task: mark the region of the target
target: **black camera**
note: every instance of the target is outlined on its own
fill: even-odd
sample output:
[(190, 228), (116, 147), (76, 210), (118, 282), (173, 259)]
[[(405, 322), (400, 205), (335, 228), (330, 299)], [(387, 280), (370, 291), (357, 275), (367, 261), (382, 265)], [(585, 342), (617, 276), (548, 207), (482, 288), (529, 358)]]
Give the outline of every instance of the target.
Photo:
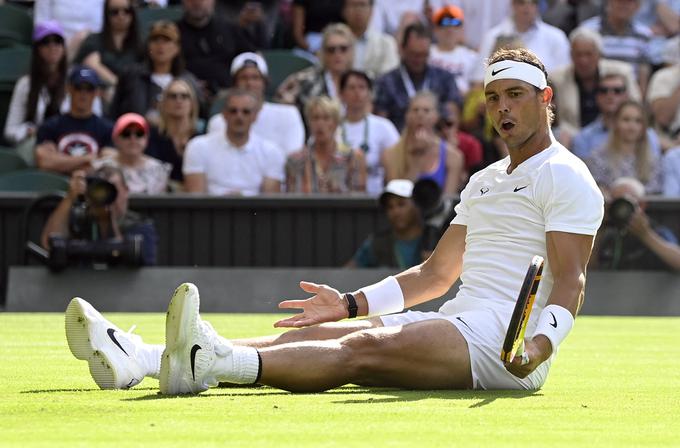
[(120, 265), (134, 267), (143, 265), (142, 251), (143, 235), (134, 235), (121, 241), (111, 239), (94, 241), (78, 239), (69, 239), (53, 234), (49, 239), (49, 257), (47, 261), (48, 266), (54, 271), (59, 271), (69, 266), (89, 266), (104, 265), (108, 267)]
[(118, 192), (116, 186), (102, 177), (94, 176), (86, 176), (86, 183), (87, 185), (85, 194), (78, 197), (72, 206), (69, 215), (69, 230), (72, 238), (81, 239), (96, 239), (92, 236), (94, 221), (94, 213), (108, 213), (100, 209), (111, 204), (116, 200)]
[(612, 225), (619, 229), (625, 229), (627, 226), (636, 209), (636, 204), (625, 197), (620, 197), (610, 203), (607, 210), (609, 221)]
[(415, 182), (412, 194), (414, 202), (421, 212), (424, 224), (423, 241), (423, 249), (428, 250), (433, 250), (436, 245), (451, 221), (455, 215), (453, 201), (449, 198), (444, 198), (442, 190), (436, 182), (430, 179), (422, 179)]

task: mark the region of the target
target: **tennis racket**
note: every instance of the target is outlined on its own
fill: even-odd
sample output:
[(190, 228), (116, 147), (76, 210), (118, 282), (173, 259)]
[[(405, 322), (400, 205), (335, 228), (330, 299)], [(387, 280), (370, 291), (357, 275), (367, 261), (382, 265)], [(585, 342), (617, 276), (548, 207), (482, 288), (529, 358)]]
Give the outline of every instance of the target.
[(541, 277), (544, 261), (543, 257), (536, 255), (532, 259), (524, 280), (514, 309), (510, 320), (501, 352), (501, 360), (508, 363), (513, 361), (515, 356), (520, 356), (524, 351), (524, 337), (526, 328), (534, 302)]

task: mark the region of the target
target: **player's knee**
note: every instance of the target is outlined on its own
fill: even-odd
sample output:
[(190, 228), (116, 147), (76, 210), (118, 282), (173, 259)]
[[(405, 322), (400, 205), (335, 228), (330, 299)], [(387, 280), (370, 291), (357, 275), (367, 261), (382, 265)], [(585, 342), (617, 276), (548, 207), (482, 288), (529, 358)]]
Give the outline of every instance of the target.
[(384, 335), (368, 331), (362, 331), (341, 340), (341, 344), (344, 346), (346, 355), (346, 365), (356, 380), (365, 382), (369, 382), (377, 376), (384, 369), (389, 362), (387, 354), (392, 351), (394, 343), (392, 339), (384, 337)]

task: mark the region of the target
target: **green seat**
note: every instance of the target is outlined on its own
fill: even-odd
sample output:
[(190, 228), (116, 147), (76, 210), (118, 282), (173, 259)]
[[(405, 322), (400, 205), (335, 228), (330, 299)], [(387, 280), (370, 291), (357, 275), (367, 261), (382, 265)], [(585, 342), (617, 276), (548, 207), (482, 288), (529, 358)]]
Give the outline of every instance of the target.
[(0, 86), (4, 89), (12, 89), (15, 82), (22, 76), (29, 72), (31, 57), (31, 48), (22, 45), (4, 48), (0, 48)]
[(0, 191), (7, 191), (20, 192), (24, 191), (31, 192), (39, 192), (68, 191), (69, 187), (69, 179), (65, 176), (48, 172), (29, 169), (4, 174), (0, 174)]
[(268, 99), (273, 98), (277, 89), (286, 78), (291, 74), (313, 65), (311, 61), (295, 54), (289, 50), (266, 50), (261, 53), (268, 65), (269, 77), (269, 82), (267, 88), (266, 95)]
[(180, 6), (170, 6), (165, 8), (144, 8), (137, 11), (138, 26), (140, 34), (144, 39), (147, 36), (152, 24), (157, 21), (164, 20), (172, 22), (178, 21), (183, 16), (183, 8)]
[(20, 44), (30, 46), (32, 43), (33, 21), (26, 9), (8, 4), (0, 5), (0, 47), (5, 47), (12, 46), (16, 44)]
[(8, 148), (0, 147), (0, 174), (2, 174), (27, 169), (28, 165), (24, 159), (19, 155), (15, 153), (14, 149)]

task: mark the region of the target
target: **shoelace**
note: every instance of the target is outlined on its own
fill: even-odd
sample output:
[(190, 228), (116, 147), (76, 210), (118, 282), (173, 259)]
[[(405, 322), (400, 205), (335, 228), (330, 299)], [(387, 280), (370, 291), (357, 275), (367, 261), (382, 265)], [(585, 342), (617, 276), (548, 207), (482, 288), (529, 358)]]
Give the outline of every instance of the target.
[(230, 346), (225, 344), (224, 338), (220, 337), (211, 324), (207, 321), (200, 320), (202, 321), (200, 323), (202, 332), (213, 342), (215, 351), (218, 355), (223, 356), (231, 350)]

